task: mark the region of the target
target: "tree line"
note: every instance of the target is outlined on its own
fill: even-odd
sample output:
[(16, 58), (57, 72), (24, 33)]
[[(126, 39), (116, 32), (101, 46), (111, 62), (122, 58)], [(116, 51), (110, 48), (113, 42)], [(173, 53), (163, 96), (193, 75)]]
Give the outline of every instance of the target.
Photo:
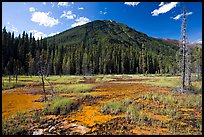
[[(22, 34), (17, 37), (14, 36), (15, 33), (7, 32), (5, 26), (2, 31), (2, 75), (18, 75), (22, 74), (27, 75), (37, 75), (40, 70), (42, 65), (45, 67), (48, 75), (75, 75), (106, 74), (156, 74), (156, 73), (160, 74), (169, 73), (173, 75), (179, 73), (179, 69), (180, 53), (175, 51), (177, 49), (165, 50), (165, 47), (162, 47), (161, 43), (151, 43), (145, 42), (140, 45), (131, 44), (128, 46), (121, 43), (112, 43), (109, 41), (105, 41), (103, 42), (99, 41), (95, 43), (84, 42), (76, 43), (64, 43), (56, 42), (54, 37), (50, 40), (41, 38), (36, 40), (32, 34), (28, 34), (24, 31)], [(202, 52), (201, 54), (202, 49), (195, 47), (192, 51), (192, 66), (196, 67), (195, 71), (199, 71), (202, 70), (202, 58), (201, 60)]]

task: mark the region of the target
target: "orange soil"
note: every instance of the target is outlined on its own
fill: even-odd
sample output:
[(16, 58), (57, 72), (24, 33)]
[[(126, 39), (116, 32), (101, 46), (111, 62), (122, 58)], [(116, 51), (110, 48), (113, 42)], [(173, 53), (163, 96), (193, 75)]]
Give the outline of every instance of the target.
[[(124, 114), (116, 115), (117, 116), (108, 115), (101, 113), (100, 110), (103, 103), (109, 100), (114, 99), (135, 98), (146, 92), (168, 93), (170, 89), (166, 88), (156, 87), (140, 83), (135, 84), (125, 83), (113, 83), (108, 82), (104, 83), (94, 83), (98, 86), (97, 87), (94, 92), (90, 92), (90, 94), (95, 95), (103, 95), (103, 98), (97, 99), (97, 103), (91, 106), (87, 105), (83, 105), (79, 107), (82, 108), (78, 110), (67, 115), (67, 117), (63, 119), (67, 121), (65, 122), (72, 122), (77, 124), (84, 125), (91, 127), (93, 126), (92, 131), (95, 129), (94, 125), (99, 124), (105, 123), (110, 120), (117, 117), (121, 117), (125, 115)], [(7, 92), (9, 93), (2, 92), (2, 114), (3, 118), (7, 118), (18, 111), (18, 110), (21, 112), (31, 110), (31, 109), (42, 108), (43, 104), (43, 103), (32, 102), (32, 100), (37, 99), (42, 95), (38, 95), (22, 94), (23, 89), (13, 89), (15, 90), (11, 90), (10, 89), (11, 93)], [(153, 126), (149, 127), (135, 127), (131, 132), (135, 134), (169, 134), (166, 128), (162, 128), (158, 129)], [(152, 114), (152, 113), (145, 110), (144, 110), (146, 114), (150, 115), (155, 119), (164, 121), (168, 121), (171, 119), (170, 118), (166, 116), (156, 115)], [(137, 102), (142, 102), (145, 106), (149, 104), (147, 103), (154, 103), (145, 100), (138, 99)], [(193, 111), (188, 109), (188, 110), (184, 108), (180, 109), (183, 111)], [(196, 113), (198, 117), (201, 116), (201, 113)], [(66, 94), (70, 97), (71, 95), (73, 98), (72, 94)], [(24, 87), (24, 90), (32, 90), (30, 89), (25, 89)], [(156, 102), (153, 102), (157, 104), (154, 105), (158, 105)], [(183, 125), (186, 123), (182, 123)], [(131, 81), (133, 81), (132, 78)], [(161, 105), (163, 104), (158, 104)]]
[[(134, 98), (141, 93), (146, 92), (152, 91), (155, 92), (165, 92), (169, 91), (165, 88), (161, 88), (150, 86), (143, 84), (130, 84), (122, 83), (118, 84), (108, 83), (103, 83), (96, 88), (96, 91), (100, 91), (98, 92), (90, 92), (90, 94), (95, 95), (103, 95), (103, 98), (97, 100), (97, 104), (93, 106), (84, 106), (86, 105), (81, 106), (82, 109), (76, 112), (69, 114), (67, 120), (70, 121), (74, 122), (77, 124), (85, 125), (91, 127), (92, 127), (97, 124), (100, 124), (105, 123), (110, 120), (117, 117), (124, 117), (125, 115), (126, 114), (114, 115), (116, 116), (104, 114), (100, 112), (101, 107), (103, 103), (111, 99), (119, 99), (130, 98)], [(153, 130), (150, 131), (145, 129), (141, 129), (140, 132), (141, 133), (134, 133), (137, 134), (149, 134), (153, 133)], [(169, 118), (164, 116), (163, 117), (158, 115), (154, 118), (161, 120), (169, 120)], [(158, 132), (160, 132), (164, 134), (166, 133), (162, 130)]]
[(16, 89), (15, 89), (4, 91), (2, 93), (2, 119), (7, 119), (18, 112), (26, 112), (31, 110), (38, 109), (43, 107), (43, 103), (36, 102), (32, 102), (32, 101), (41, 97), (41, 95), (21, 94), (25, 90), (18, 88)]
[(98, 106), (83, 106), (83, 109), (81, 111), (77, 111), (77, 112), (72, 114), (72, 116), (69, 120), (73, 121), (77, 120), (78, 121), (77, 124), (80, 124), (85, 125), (91, 127), (97, 124), (101, 124), (108, 121), (113, 118), (114, 118), (113, 116), (109, 115), (104, 115), (101, 113), (100, 112), (100, 107)]
[(170, 135), (170, 132), (169, 134), (166, 128), (157, 128), (155, 129), (151, 127), (144, 126), (142, 127), (135, 127), (135, 128), (131, 130), (131, 132), (137, 135), (149, 135), (156, 134), (159, 135), (157, 134), (162, 135)]

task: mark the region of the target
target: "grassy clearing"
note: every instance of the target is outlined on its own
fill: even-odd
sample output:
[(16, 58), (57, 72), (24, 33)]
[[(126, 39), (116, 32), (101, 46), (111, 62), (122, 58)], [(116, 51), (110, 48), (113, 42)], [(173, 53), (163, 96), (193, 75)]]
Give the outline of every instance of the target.
[(150, 123), (151, 123), (152, 118), (144, 113), (143, 112), (143, 106), (140, 105), (142, 104), (137, 104), (133, 102), (133, 99), (127, 98), (126, 99), (120, 100), (111, 100), (104, 103), (101, 109), (101, 112), (107, 114), (114, 114), (125, 113), (126, 115), (126, 120), (131, 123), (136, 124), (141, 126), (148, 125)]
[(172, 88), (176, 88), (180, 86), (180, 81), (179, 77), (175, 77), (177, 76), (173, 77), (154, 77), (154, 81), (147, 81), (146, 84), (150, 84), (154, 86), (167, 87)]
[(45, 109), (44, 107), (45, 114), (55, 114), (55, 115), (59, 114), (63, 115), (67, 114), (67, 113), (72, 111), (76, 109), (77, 109), (78, 105), (78, 102), (76, 100), (72, 100), (68, 98), (58, 97), (60, 96), (55, 96), (51, 102), (46, 104), (45, 105)]
[(104, 96), (100, 95), (93, 95), (89, 93), (85, 93), (77, 95), (77, 99), (82, 100), (82, 101), (92, 99), (101, 98)]
[(95, 80), (95, 82), (107, 82), (115, 80), (113, 75), (106, 75), (102, 76), (98, 75), (100, 76), (94, 76)]
[(59, 77), (61, 76), (50, 76), (47, 78), (51, 83), (60, 84), (58, 83), (72, 84), (76, 84), (84, 81), (83, 78), (83, 76), (73, 76), (67, 75), (69, 76), (62, 75), (64, 76)]
[(39, 85), (41, 81), (41, 79), (37, 76), (28, 76), (20, 75), (22, 76), (18, 76), (18, 80), (16, 84), (16, 80), (15, 77), (11, 77), (11, 81), (9, 83), (9, 77), (7, 76), (3, 76), (2, 79), (2, 88), (3, 90), (10, 89), (18, 87), (27, 86), (34, 84)]
[(182, 96), (181, 94), (177, 93), (170, 93), (166, 94), (158, 93), (149, 92), (147, 93), (142, 95), (139, 97), (145, 100), (146, 99), (154, 101), (158, 101), (165, 104), (174, 104), (179, 106), (182, 107), (195, 108), (202, 109), (202, 96), (201, 94), (195, 95), (197, 94), (187, 93), (185, 96), (184, 94), (182, 99), (178, 97)]
[(126, 110), (126, 120), (130, 122), (131, 123), (136, 124), (140, 126), (148, 125), (151, 126), (152, 124), (152, 118), (148, 115), (147, 115), (141, 111), (138, 110), (138, 107), (135, 107), (135, 105), (129, 105)]
[(61, 84), (60, 86), (59, 84), (54, 86), (54, 90), (57, 92), (64, 93), (81, 93), (90, 92), (94, 87), (95, 89), (95, 86), (91, 84), (78, 84), (64, 85)]
[(15, 88), (17, 87), (28, 86), (35, 83), (36, 84), (40, 84), (40, 80), (41, 80), (39, 77), (35, 76), (29, 77), (31, 76), (25, 76), (21, 75), (23, 76), (18, 76), (18, 80), (16, 84), (16, 79), (13, 77), (11, 77), (11, 81), (9, 83), (9, 77), (7, 76), (2, 77), (2, 88), (3, 90)]
[[(195, 111), (201, 113), (202, 109), (202, 95), (200, 94), (196, 94), (188, 93), (184, 94), (176, 93), (167, 93), (169, 94), (161, 93), (147, 92), (138, 98), (142, 98), (143, 102), (147, 101), (149, 102), (153, 102), (146, 105), (145, 104), (145, 109), (146, 107), (147, 111), (153, 113), (153, 116), (158, 116), (162, 118), (160, 121), (156, 120), (151, 121), (153, 122), (160, 127), (164, 127), (167, 128), (170, 133), (175, 134), (200, 134), (202, 130), (202, 119), (195, 114)], [(132, 110), (134, 114), (135, 112), (137, 110)], [(170, 119), (166, 123), (167, 118)], [(133, 119), (137, 119), (133, 116), (132, 120)]]
[(128, 98), (121, 100), (110, 100), (104, 103), (102, 107), (101, 112), (107, 114), (117, 114), (121, 112), (125, 112), (126, 111), (126, 107), (130, 104), (132, 103), (132, 99)]

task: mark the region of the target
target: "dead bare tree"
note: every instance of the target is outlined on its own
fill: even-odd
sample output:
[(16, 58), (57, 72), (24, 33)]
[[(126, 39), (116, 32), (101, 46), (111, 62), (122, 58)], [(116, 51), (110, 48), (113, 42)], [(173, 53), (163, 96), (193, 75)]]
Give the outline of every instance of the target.
[[(44, 83), (45, 71), (45, 67), (44, 66), (40, 66), (40, 71), (39, 69), (38, 74), (41, 78), (42, 82), (42, 86), (44, 97), (44, 102), (46, 103), (47, 98), (46, 97), (45, 84), (44, 85), (45, 81)], [(40, 60), (40, 64), (43, 64), (41, 62)]]
[(189, 45), (187, 43), (186, 25), (186, 9), (184, 5), (183, 12), (182, 29), (182, 44), (181, 49), (182, 53), (181, 70), (181, 92), (185, 92), (183, 91), (186, 90), (186, 83), (187, 81), (187, 86), (189, 90), (191, 87), (191, 53)]
[(189, 45), (187, 47), (186, 58), (186, 62), (187, 76), (187, 85), (189, 90), (190, 90), (192, 85), (191, 84), (191, 49)]
[(182, 48), (181, 46), (182, 50), (182, 60), (181, 64), (182, 62), (181, 67), (181, 92), (184, 92), (185, 86), (185, 79), (186, 65), (186, 11), (185, 6), (183, 10), (183, 14), (182, 29)]
[(45, 54), (43, 49), (40, 56), (39, 64), (38, 62), (39, 68), (38, 74), (41, 78), (42, 82), (42, 88), (44, 96), (44, 102), (46, 103), (47, 98), (46, 95), (45, 84), (45, 80), (46, 80), (51, 88), (51, 93), (52, 97), (55, 93), (55, 92), (51, 84), (47, 78), (46, 77), (48, 76), (49, 72), (49, 65), (47, 65), (45, 57), (47, 57), (43, 54)]

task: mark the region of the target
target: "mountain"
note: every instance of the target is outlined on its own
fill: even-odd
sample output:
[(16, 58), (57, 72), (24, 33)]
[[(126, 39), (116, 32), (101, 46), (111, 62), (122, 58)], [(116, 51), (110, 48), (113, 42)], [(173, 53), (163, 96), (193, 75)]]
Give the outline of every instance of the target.
[(155, 44), (155, 48), (160, 48), (160, 46), (164, 46), (166, 49), (164, 50), (169, 50), (173, 49), (176, 50), (179, 48), (175, 47), (175, 43), (166, 42), (160, 41), (160, 39), (153, 38), (148, 36), (148, 35), (133, 29), (124, 24), (118, 23), (114, 21), (110, 20), (95, 20), (97, 21), (90, 22), (84, 25), (73, 28), (65, 31), (54, 36), (47, 38), (48, 42), (54, 42), (59, 43), (64, 45), (75, 44), (80, 44), (82, 41), (85, 45), (96, 44), (106, 42), (111, 45), (114, 44), (122, 44), (125, 46), (135, 45), (140, 46), (143, 44), (148, 45)]
[[(14, 37), (14, 33), (7, 32), (5, 27), (2, 32), (2, 74), (10, 75), (17, 74), (28, 74), (37, 75), (42, 69), (47, 74), (54, 75), (69, 74), (73, 75), (102, 74), (140, 74), (149, 73), (153, 74), (158, 73), (168, 73), (175, 74), (179, 72), (179, 65), (178, 63), (180, 59), (179, 47), (177, 46), (176, 41), (160, 39), (151, 37), (124, 24), (109, 20), (97, 20), (65, 31), (53, 36), (36, 41), (32, 34), (28, 35), (25, 31), (22, 36)], [(201, 49), (195, 49), (196, 56), (193, 56), (192, 61), (196, 62), (197, 59), (201, 60)]]
[[(157, 38), (165, 42), (167, 42), (179, 47), (181, 46), (181, 41), (172, 39), (164, 38)], [(195, 47), (196, 46), (202, 48), (202, 42), (192, 42), (187, 44), (191, 47)]]
[[(51, 49), (49, 50), (53, 50), (55, 46), (62, 48), (67, 53), (59, 53), (66, 56), (64, 60), (61, 58), (61, 64), (67, 64), (58, 69), (55, 73), (56, 74), (65, 72), (69, 74), (81, 74), (92, 73), (96, 74), (101, 73), (168, 73), (171, 71), (173, 71), (172, 68), (176, 69), (174, 65), (175, 63), (175, 54), (179, 48), (172, 43), (166, 42), (156, 38), (150, 37), (148, 35), (131, 28), (124, 24), (118, 23), (114, 21), (108, 20), (98, 20), (70, 29), (51, 37), (45, 39)], [(88, 65), (83, 65), (84, 63), (88, 63)], [(77, 57), (73, 57), (77, 55), (76, 54), (80, 55)]]

